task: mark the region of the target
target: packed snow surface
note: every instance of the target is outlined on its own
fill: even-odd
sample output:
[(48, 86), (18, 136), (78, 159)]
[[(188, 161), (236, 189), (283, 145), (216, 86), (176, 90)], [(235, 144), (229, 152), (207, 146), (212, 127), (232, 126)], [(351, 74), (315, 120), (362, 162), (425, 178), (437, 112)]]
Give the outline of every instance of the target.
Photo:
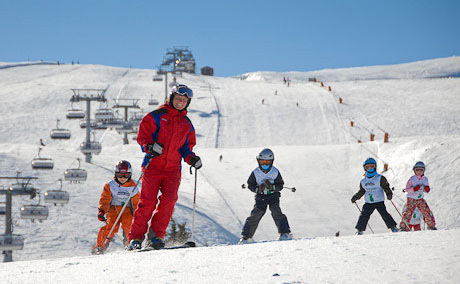
[[(96, 282), (221, 283), (366, 283), (455, 283), (460, 277), (460, 188), (456, 174), (460, 165), (460, 79), (453, 75), (460, 73), (460, 61), (457, 56), (407, 64), (291, 73), (259, 72), (244, 74), (237, 78), (222, 78), (185, 74), (176, 81), (189, 85), (195, 92), (188, 112), (197, 132), (197, 145), (194, 150), (203, 159), (203, 168), (198, 171), (197, 200), (194, 239), (199, 248), (138, 253), (125, 252), (117, 236), (105, 256), (89, 256), (101, 224), (96, 217), (99, 198), (103, 185), (113, 177), (113, 167), (118, 160), (127, 159), (134, 165), (134, 178), (139, 177), (143, 154), (132, 138), (129, 145), (122, 145), (122, 136), (114, 130), (98, 130), (93, 138), (102, 143), (102, 153), (93, 157), (92, 163), (81, 163), (88, 172), (88, 181), (80, 184), (64, 183), (63, 190), (70, 192), (70, 202), (64, 206), (50, 206), (49, 218), (41, 223), (20, 219), (19, 210), (22, 205), (44, 202), (26, 197), (13, 196), (14, 233), (25, 236), (24, 248), (13, 253), (14, 262), (0, 264), (2, 283)], [(64, 65), (16, 63), (0, 63), (1, 130), (0, 143), (0, 176), (30, 175), (40, 177), (32, 184), (43, 193), (51, 189), (60, 189), (59, 180), (66, 169), (75, 167), (77, 158), (85, 159), (78, 149), (86, 134), (77, 121), (64, 119), (70, 107), (86, 108), (84, 103), (70, 105), (71, 88), (107, 88), (108, 105), (92, 103), (92, 114), (98, 108), (112, 106), (117, 98), (137, 98), (145, 114), (155, 109), (147, 104), (151, 97), (164, 101), (164, 82), (153, 82), (154, 70), (127, 69), (95, 65)], [(438, 230), (391, 234), (376, 211), (369, 223), (375, 234), (367, 229), (364, 236), (353, 236), (359, 211), (349, 200), (358, 189), (363, 172), (361, 163), (369, 156), (376, 158), (380, 172), (387, 163), (390, 170), (383, 173), (395, 189), (394, 204), (400, 211), (405, 201), (404, 187), (416, 161), (423, 160), (427, 165), (427, 174), (432, 190), (425, 197), (436, 218)], [(235, 247), (243, 224), (254, 204), (253, 193), (241, 187), (257, 164), (254, 156), (265, 146), (275, 151), (275, 165), (280, 171), (287, 187), (295, 187), (298, 191), (282, 190), (281, 208), (288, 218), (295, 240), (278, 242), (278, 233), (269, 212), (265, 214), (254, 237), (259, 243)], [(182, 179), (174, 219), (190, 228), (193, 204), (194, 177), (183, 162)], [(40, 138), (45, 145), (39, 156), (53, 159), (55, 165), (52, 171), (31, 170), (30, 161), (37, 156)], [(50, 140), (49, 131), (56, 127), (56, 119), (60, 119), (60, 127), (69, 129), (73, 135), (69, 141)], [(386, 201), (387, 210), (399, 224), (400, 216), (391, 202)], [(307, 81), (316, 76), (324, 85)], [(385, 133), (389, 133), (389, 143), (383, 143)], [(282, 80), (287, 76), (290, 80), (289, 88)], [(370, 141), (371, 133), (375, 135), (375, 141)], [(7, 188), (10, 181), (1, 183)]]

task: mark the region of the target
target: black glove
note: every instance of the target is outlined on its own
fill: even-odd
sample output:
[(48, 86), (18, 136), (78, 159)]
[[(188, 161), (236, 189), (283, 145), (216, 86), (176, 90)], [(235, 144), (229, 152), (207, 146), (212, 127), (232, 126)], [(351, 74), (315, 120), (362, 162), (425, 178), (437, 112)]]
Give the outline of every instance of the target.
[(264, 183), (261, 184), (261, 186), (260, 184), (256, 190), (258, 194), (263, 194), (266, 188), (266, 184)]
[(390, 191), (387, 195), (387, 199), (390, 200), (392, 199), (393, 193), (391, 192)]
[(161, 143), (154, 142), (156, 143), (152, 144), (147, 144), (144, 148), (146, 153), (153, 155), (155, 157), (159, 156), (162, 154), (164, 147)]
[(195, 156), (191, 158), (190, 162), (191, 166), (195, 167), (196, 169), (200, 169), (202, 167), (202, 163), (200, 158), (199, 156)]
[(269, 180), (266, 180), (265, 183), (265, 188), (270, 191), (273, 192), (274, 186)]
[(104, 210), (103, 210), (99, 208), (98, 211), (99, 209), (97, 217), (99, 221), (104, 222), (106, 222), (105, 214)]
[(359, 199), (354, 195), (351, 199), (351, 202), (354, 203)]

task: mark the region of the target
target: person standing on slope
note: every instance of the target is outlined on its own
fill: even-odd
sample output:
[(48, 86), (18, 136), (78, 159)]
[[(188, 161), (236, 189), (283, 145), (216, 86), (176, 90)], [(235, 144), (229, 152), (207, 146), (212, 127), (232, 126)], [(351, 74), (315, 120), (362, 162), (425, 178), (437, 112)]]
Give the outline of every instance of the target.
[[(98, 216), (99, 221), (107, 223), (106, 225), (100, 228), (97, 239), (97, 242), (93, 252), (96, 254), (101, 254), (107, 249), (109, 242), (106, 242), (108, 236), (109, 241), (118, 231), (121, 222), (123, 231), (125, 236), (129, 235), (134, 211), (137, 207), (139, 200), (139, 192), (131, 178), (132, 176), (132, 168), (130, 163), (125, 160), (120, 160), (115, 167), (113, 180), (105, 184), (100, 198), (97, 218)], [(131, 194), (132, 196), (128, 203), (127, 207), (123, 212), (117, 224), (115, 222), (122, 208)], [(114, 225), (115, 227), (111, 235), (109, 237), (108, 235)], [(127, 241), (124, 245), (127, 245)]]
[(259, 166), (253, 170), (247, 182), (249, 188), (252, 192), (256, 193), (255, 198), (255, 205), (249, 216), (246, 220), (243, 227), (239, 244), (251, 243), (256, 230), (261, 219), (265, 213), (268, 206), (279, 233), (280, 235), (279, 240), (288, 240), (292, 239), (291, 231), (288, 222), (287, 217), (282, 212), (279, 205), (280, 201), (280, 192), (283, 188), (284, 182), (278, 169), (273, 166), (274, 158), (274, 154), (270, 149), (266, 148), (260, 152), (256, 158)]
[(383, 176), (377, 173), (376, 168), (377, 164), (374, 158), (367, 158), (363, 164), (365, 174), (360, 183), (360, 190), (352, 197), (351, 202), (354, 203), (364, 195), (365, 195), (365, 203), (363, 207), (357, 223), (355, 227), (357, 230), (357, 235), (362, 235), (366, 228), (370, 217), (376, 208), (383, 219), (387, 227), (393, 232), (398, 232), (397, 224), (390, 214), (387, 211), (384, 202), (385, 197), (384, 193), (386, 194), (388, 201), (392, 199), (393, 194), (387, 179)]
[[(140, 249), (150, 223), (147, 246), (155, 249), (159, 249), (165, 246), (163, 239), (174, 210), (175, 204), (178, 198), (178, 190), (181, 180), (181, 160), (183, 159), (189, 164), (197, 169), (201, 168), (202, 164), (201, 160), (193, 151), (196, 141), (195, 130), (190, 119), (186, 116), (188, 107), (193, 96), (192, 90), (185, 85), (177, 85), (172, 88), (168, 101), (155, 110), (146, 115), (141, 121), (137, 136), (137, 141), (145, 155), (143, 166), (144, 174), (142, 180), (141, 194), (138, 207), (134, 214), (133, 222), (129, 236), (130, 243), (128, 249)], [(159, 191), (161, 195), (157, 198)], [(149, 166), (145, 168), (149, 161)]]
[(430, 230), (436, 230), (435, 224), (436, 225), (434, 217), (427, 203), (424, 198), (424, 192), (426, 193), (430, 192), (430, 188), (429, 184), (428, 179), (424, 174), (425, 170), (425, 165), (422, 161), (418, 161), (413, 167), (414, 175), (410, 177), (406, 185), (407, 199), (406, 210), (404, 211), (400, 225), (400, 231), (410, 231), (408, 225), (415, 208), (418, 208), (423, 216), (425, 222)]

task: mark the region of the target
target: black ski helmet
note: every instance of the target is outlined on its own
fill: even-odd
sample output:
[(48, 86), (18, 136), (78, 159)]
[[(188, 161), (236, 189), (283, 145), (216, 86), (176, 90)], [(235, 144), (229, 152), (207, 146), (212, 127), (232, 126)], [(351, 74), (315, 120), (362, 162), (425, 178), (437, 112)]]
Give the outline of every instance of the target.
[(173, 86), (170, 93), (169, 100), (169, 105), (174, 108), (173, 101), (175, 95), (177, 94), (185, 96), (188, 98), (188, 101), (184, 109), (185, 110), (187, 109), (190, 103), (193, 96), (193, 91), (187, 86), (183, 84), (178, 84), (174, 86)]

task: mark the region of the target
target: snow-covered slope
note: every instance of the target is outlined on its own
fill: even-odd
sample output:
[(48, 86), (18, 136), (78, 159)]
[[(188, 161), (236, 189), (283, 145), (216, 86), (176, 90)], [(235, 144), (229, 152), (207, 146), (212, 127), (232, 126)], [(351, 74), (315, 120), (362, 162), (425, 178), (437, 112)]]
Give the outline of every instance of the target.
[[(434, 241), (442, 243), (458, 238), (460, 223), (460, 189), (455, 174), (460, 165), (460, 133), (458, 112), (460, 104), (460, 78), (424, 79), (460, 70), (458, 56), (430, 61), (386, 67), (380, 71), (373, 67), (359, 68), (359, 73), (369, 80), (357, 81), (357, 70), (332, 70), (321, 78), (332, 91), (306, 80), (313, 75), (308, 72), (293, 76), (289, 88), (281, 82), (285, 73), (273, 73), (265, 80), (245, 80), (184, 74), (176, 81), (190, 85), (196, 93), (189, 108), (189, 115), (196, 129), (198, 142), (195, 151), (202, 157), (204, 166), (198, 173), (198, 190), (195, 240), (200, 245), (236, 244), (243, 223), (253, 205), (253, 193), (240, 188), (256, 165), (255, 157), (262, 148), (269, 147), (275, 151), (275, 164), (280, 170), (287, 186), (298, 188), (295, 193), (286, 190), (282, 192), (281, 207), (288, 218), (294, 236), (298, 238), (317, 238), (284, 244), (267, 243), (268, 249), (257, 246), (217, 248), (227, 255), (242, 259), (249, 254), (260, 255), (263, 260), (254, 266), (265, 267), (267, 263), (276, 263), (294, 276), (300, 267), (295, 264), (299, 259), (284, 258), (290, 250), (299, 250), (304, 259), (314, 258), (332, 265), (330, 252), (338, 239), (330, 239), (338, 230), (342, 236), (352, 235), (359, 213), (349, 200), (357, 190), (362, 173), (362, 161), (369, 156), (377, 157), (380, 171), (387, 162), (390, 170), (384, 174), (395, 188), (394, 204), (401, 210), (405, 197), (402, 190), (411, 173), (412, 166), (418, 159), (426, 162), (432, 190), (426, 198), (435, 215), (439, 229), (450, 229), (445, 232), (423, 232), (401, 236), (388, 235), (386, 226), (375, 212), (369, 223), (378, 235), (360, 240), (350, 236), (340, 241), (341, 249), (355, 259), (364, 254), (368, 256), (354, 263), (349, 270), (340, 268), (351, 284), (355, 278), (353, 271), (365, 263), (380, 265), (377, 258), (367, 254), (376, 240), (385, 240), (382, 249), (399, 256), (401, 242), (412, 243), (414, 252), (420, 259), (428, 243), (427, 257), (440, 265), (444, 264), (442, 256), (436, 257)], [(65, 169), (75, 165), (75, 158), (82, 157), (78, 147), (86, 135), (76, 121), (65, 120), (65, 114), (70, 105), (71, 88), (108, 88), (109, 105), (113, 105), (113, 99), (123, 97), (138, 98), (145, 112), (153, 110), (147, 103), (151, 96), (161, 101), (164, 97), (164, 82), (152, 82), (153, 70), (128, 69), (94, 65), (32, 65), (0, 69), (1, 124), (0, 149), (0, 175), (14, 175), (18, 171), (41, 178), (33, 184), (43, 191), (58, 188)], [(81, 164), (90, 173), (87, 182), (82, 184), (65, 184), (63, 189), (71, 193), (70, 203), (63, 207), (50, 207), (49, 219), (41, 223), (19, 219), (19, 209), (23, 204), (39, 202), (22, 197), (13, 197), (14, 232), (26, 236), (24, 250), (14, 252), (14, 261), (44, 259), (39, 262), (23, 262), (0, 265), (0, 269), (26, 273), (34, 279), (32, 266), (37, 265), (47, 271), (46, 265), (57, 264), (45, 259), (78, 256), (82, 258), (59, 260), (55, 274), (64, 273), (65, 267), (75, 267), (75, 274), (90, 269), (85, 264), (92, 266), (94, 258), (87, 258), (101, 223), (96, 219), (98, 199), (104, 183), (111, 179), (113, 166), (119, 159), (127, 159), (135, 165), (134, 174), (138, 178), (142, 154), (134, 140), (128, 145), (122, 145), (122, 137), (113, 130), (97, 131), (96, 140), (103, 142), (101, 155), (94, 156), (92, 164)], [(194, 180), (184, 163), (182, 182), (174, 217), (177, 221), (190, 223)], [(344, 283), (334, 278), (326, 278), (331, 272), (318, 266), (318, 277), (270, 278), (247, 278), (247, 283), (320, 282)], [(52, 158), (56, 164), (54, 171), (31, 171), (30, 162), (37, 154), (40, 137), (46, 143), (40, 156)], [(258, 240), (269, 240), (278, 238), (275, 226), (268, 211), (254, 236)], [(214, 250), (203, 248), (196, 252), (203, 262), (194, 266), (199, 273), (218, 273), (219, 268), (212, 266)], [(49, 131), (55, 127), (56, 119), (61, 119), (60, 126), (72, 130), (71, 141), (51, 141)], [(116, 238), (106, 263), (125, 257), (136, 263), (143, 261), (143, 256), (131, 256), (115, 252), (123, 249)], [(173, 281), (166, 275), (175, 274), (178, 281), (189, 273), (176, 267), (164, 275), (163, 282)], [(408, 272), (399, 277), (400, 282), (416, 282), (423, 279)], [(187, 258), (191, 250), (173, 253), (166, 259)], [(455, 279), (455, 273), (439, 268), (438, 273), (447, 273), (441, 280)], [(399, 222), (399, 215), (391, 203), (385, 202), (394, 219)], [(458, 250), (446, 256), (458, 265)], [(390, 143), (383, 143), (384, 132), (390, 133)], [(375, 134), (376, 141), (369, 142), (370, 131)], [(400, 257), (396, 264), (406, 263), (406, 257)], [(236, 269), (231, 271), (245, 275), (251, 273)], [(379, 72), (397, 75), (376, 77)], [(391, 270), (386, 265), (381, 274)], [(98, 272), (109, 268), (100, 265)], [(320, 257), (314, 251), (329, 255)], [(130, 279), (121, 277), (119, 283)], [(276, 254), (283, 254), (280, 262)], [(165, 257), (171, 252), (160, 252)], [(93, 104), (93, 112), (99, 105)], [(322, 240), (330, 245), (321, 245)]]
[(323, 81), (342, 81), (365, 80), (405, 79), (437, 78), (450, 77), (460, 77), (460, 56), (453, 56), (451, 57), (443, 58), (393, 65), (385, 65), (365, 67), (344, 68), (336, 69), (326, 69), (317, 71), (303, 72), (270, 72), (262, 71), (245, 73), (240, 76), (242, 79), (254, 81), (275, 81), (284, 76), (294, 81), (306, 81), (310, 78), (316, 78)]

